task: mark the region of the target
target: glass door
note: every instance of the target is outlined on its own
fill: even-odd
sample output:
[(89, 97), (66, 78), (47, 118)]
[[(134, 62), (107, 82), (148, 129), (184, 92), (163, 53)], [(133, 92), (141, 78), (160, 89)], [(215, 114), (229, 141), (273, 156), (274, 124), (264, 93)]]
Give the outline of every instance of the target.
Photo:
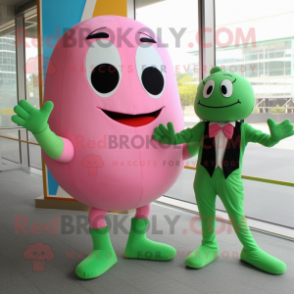
[(17, 79), (16, 66), (15, 23), (14, 21), (5, 24), (0, 27), (0, 135), (4, 137), (0, 137), (0, 162), (1, 160), (0, 170), (10, 169), (17, 166), (21, 163), (20, 144), (18, 141), (8, 139), (8, 138), (19, 139), (19, 130), (20, 128), (11, 121), (11, 117), (14, 113), (13, 108), (17, 103)]

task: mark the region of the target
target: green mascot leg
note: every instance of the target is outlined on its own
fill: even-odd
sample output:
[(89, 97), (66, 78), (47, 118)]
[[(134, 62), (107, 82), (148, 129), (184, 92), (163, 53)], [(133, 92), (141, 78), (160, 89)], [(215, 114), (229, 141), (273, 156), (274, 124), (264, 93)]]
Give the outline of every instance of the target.
[(242, 260), (266, 272), (273, 274), (283, 274), (287, 268), (285, 263), (263, 251), (256, 243), (247, 224), (244, 214), (243, 204), (244, 192), (243, 183), (239, 175), (231, 174), (225, 181), (223, 174), (218, 173), (219, 177), (219, 181), (226, 184), (219, 185), (218, 193), (227, 211), (234, 229), (239, 239), (243, 246), (240, 256)]
[(218, 248), (215, 233), (215, 205), (216, 195), (219, 195), (227, 211), (234, 229), (243, 247), (240, 257), (244, 261), (264, 271), (274, 274), (281, 274), (285, 272), (286, 268), (285, 263), (261, 250), (255, 241), (247, 224), (244, 214), (243, 204), (244, 194), (244, 189), (242, 180), (239, 174), (231, 174), (226, 180), (221, 169), (217, 168), (211, 178), (203, 166), (199, 166), (195, 177), (194, 188), (197, 203), (201, 219), (203, 236), (202, 245), (190, 254), (185, 261), (186, 265), (192, 268), (200, 268), (205, 266), (217, 258), (218, 254)]
[(205, 266), (213, 261), (217, 258), (219, 254), (219, 250), (216, 238), (215, 231), (215, 213), (216, 193), (213, 187), (212, 183), (212, 179), (206, 175), (206, 171), (203, 172), (198, 172), (195, 178), (194, 185), (194, 189), (197, 203), (201, 220), (202, 228), (202, 244), (195, 250), (186, 258), (185, 263), (188, 267), (195, 268), (201, 268)]
[(84, 279), (91, 279), (100, 276), (113, 266), (117, 262), (117, 258), (116, 253), (113, 248), (110, 240), (109, 233), (109, 229), (107, 226), (102, 228), (96, 229), (89, 229), (93, 242), (93, 249), (89, 256), (80, 263), (76, 268), (76, 274), (79, 278)]
[(131, 223), (131, 228), (129, 236), (125, 250), (124, 255), (125, 258), (130, 258), (150, 260), (165, 261), (171, 260), (176, 254), (176, 250), (171, 246), (161, 243), (156, 242), (149, 240), (146, 236), (147, 227), (149, 222), (149, 219), (132, 218)]

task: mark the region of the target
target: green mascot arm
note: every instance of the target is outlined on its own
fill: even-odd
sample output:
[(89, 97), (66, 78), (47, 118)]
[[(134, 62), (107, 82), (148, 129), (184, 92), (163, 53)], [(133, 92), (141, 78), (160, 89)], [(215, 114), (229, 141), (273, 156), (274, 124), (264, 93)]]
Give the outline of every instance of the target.
[[(200, 142), (203, 136), (204, 132), (205, 124), (202, 122), (199, 123), (192, 128), (188, 128), (178, 133), (175, 133), (173, 125), (170, 121), (168, 124), (167, 122), (167, 128), (162, 124), (155, 128), (154, 131), (153, 138), (158, 141), (165, 144), (171, 145), (175, 145), (187, 143), (194, 143)], [(187, 148), (188, 148), (189, 152), (191, 151), (192, 153), (193, 144), (188, 144)], [(189, 150), (190, 148), (191, 146), (191, 150)]]
[(187, 159), (193, 157), (197, 155), (199, 151), (200, 142), (191, 142), (186, 144), (186, 148), (188, 152), (188, 154), (185, 153), (185, 148), (184, 151), (185, 154), (182, 155), (184, 155), (184, 159)]
[[(73, 155), (68, 156), (64, 156), (63, 152), (65, 148), (67, 152), (70, 150), (69, 153), (73, 153), (72, 143), (68, 140), (64, 138), (58, 136), (53, 132), (51, 131), (47, 122), (54, 105), (53, 103), (49, 101), (44, 104), (40, 110), (37, 109), (31, 105), (28, 101), (24, 100), (20, 100), (19, 105), (15, 106), (14, 110), (17, 115), (12, 116), (12, 121), (21, 126), (32, 132), (37, 141), (46, 154), (53, 159), (57, 159), (58, 160), (61, 156), (63, 154), (61, 161), (65, 162), (70, 161)], [(66, 160), (62, 159), (66, 158)]]
[(268, 119), (268, 121), (267, 121), (270, 131), (270, 135), (266, 134), (259, 130), (254, 129), (253, 127), (248, 124), (245, 123), (245, 133), (246, 143), (251, 142), (258, 143), (262, 145), (267, 147), (271, 147), (275, 145), (281, 140), (290, 136), (294, 135), (293, 125), (292, 125), (288, 119), (278, 124), (275, 123), (273, 119)]
[(34, 136), (46, 154), (53, 159), (56, 159), (60, 157), (64, 148), (64, 143), (61, 137), (57, 136), (54, 132), (51, 131), (48, 124), (47, 124), (45, 128), (45, 129), (38, 133), (33, 133)]

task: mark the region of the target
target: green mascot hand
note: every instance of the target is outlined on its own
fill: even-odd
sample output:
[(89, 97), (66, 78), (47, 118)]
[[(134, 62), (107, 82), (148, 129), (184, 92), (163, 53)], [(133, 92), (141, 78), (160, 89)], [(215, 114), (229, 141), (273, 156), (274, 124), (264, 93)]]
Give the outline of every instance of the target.
[(294, 135), (293, 125), (291, 123), (289, 119), (287, 119), (282, 122), (278, 124), (276, 124), (274, 120), (270, 118), (267, 121), (270, 131), (272, 140), (277, 141), (279, 141), (283, 139), (291, 136)]
[(167, 124), (167, 128), (162, 124), (161, 124), (153, 130), (155, 132), (152, 137), (156, 140), (162, 143), (167, 144), (174, 144), (176, 140), (176, 136), (173, 125), (171, 122), (168, 122)]
[(12, 116), (12, 121), (21, 126), (22, 126), (28, 130), (35, 134), (39, 133), (45, 130), (48, 124), (47, 123), (49, 117), (54, 105), (51, 101), (46, 102), (39, 111), (38, 109), (37, 109), (31, 105), (28, 101), (24, 100), (20, 100), (19, 105), (15, 106), (14, 110), (17, 115)]
[(31, 105), (28, 101), (24, 100), (20, 100), (19, 105), (15, 106), (14, 110), (17, 115), (12, 116), (12, 121), (21, 126), (32, 132), (41, 147), (47, 155), (54, 159), (59, 158), (63, 151), (64, 147), (64, 143), (63, 139), (50, 130), (49, 126), (47, 122), (50, 115), (52, 111), (54, 106), (53, 102), (49, 101), (44, 104), (40, 110), (37, 109)]

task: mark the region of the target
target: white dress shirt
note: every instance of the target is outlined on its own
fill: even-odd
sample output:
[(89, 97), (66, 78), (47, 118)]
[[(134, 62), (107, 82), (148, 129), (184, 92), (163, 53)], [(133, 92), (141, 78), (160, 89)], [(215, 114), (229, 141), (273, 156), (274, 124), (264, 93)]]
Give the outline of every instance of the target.
[[(215, 139), (215, 145), (216, 159), (215, 170), (218, 166), (219, 167), (222, 169), (223, 169), (222, 165), (225, 152), (228, 140), (226, 136), (224, 134), (222, 130), (220, 130), (220, 132), (214, 137)], [(226, 125), (226, 124), (230, 124), (234, 126), (235, 128), (235, 121), (231, 121), (233, 122), (210, 122), (210, 124), (216, 123), (222, 127)]]

